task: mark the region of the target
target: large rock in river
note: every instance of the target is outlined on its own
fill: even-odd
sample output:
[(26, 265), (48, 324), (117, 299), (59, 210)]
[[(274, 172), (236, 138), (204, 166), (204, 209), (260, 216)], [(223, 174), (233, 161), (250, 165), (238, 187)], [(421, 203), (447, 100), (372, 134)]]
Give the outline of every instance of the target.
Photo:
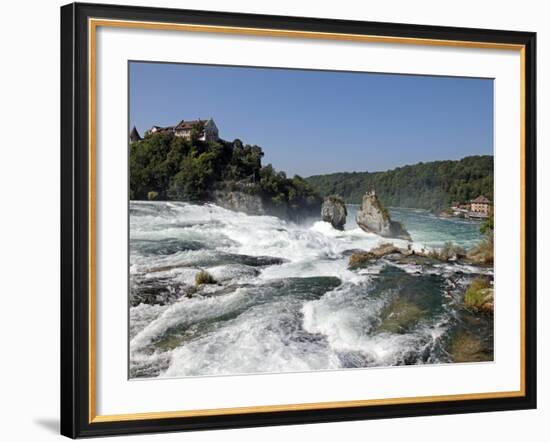
[(410, 235), (400, 222), (392, 221), (386, 208), (379, 201), (374, 191), (364, 193), (361, 209), (357, 212), (356, 219), (358, 226), (366, 232), (373, 233), (386, 237), (407, 239), (405, 240), (411, 240)]
[(321, 216), (323, 221), (331, 223), (334, 228), (339, 230), (343, 230), (346, 222), (347, 210), (344, 200), (339, 197), (335, 196), (329, 196), (324, 199), (321, 209)]

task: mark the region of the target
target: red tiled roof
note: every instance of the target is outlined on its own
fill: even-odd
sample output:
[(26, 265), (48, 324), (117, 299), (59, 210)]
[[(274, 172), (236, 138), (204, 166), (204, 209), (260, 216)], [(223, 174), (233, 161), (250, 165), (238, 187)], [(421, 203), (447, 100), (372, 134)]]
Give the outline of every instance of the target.
[(190, 130), (196, 125), (200, 125), (203, 129), (207, 121), (206, 120), (202, 120), (198, 119), (200, 120), (191, 120), (187, 121), (183, 120), (174, 128), (177, 130)]

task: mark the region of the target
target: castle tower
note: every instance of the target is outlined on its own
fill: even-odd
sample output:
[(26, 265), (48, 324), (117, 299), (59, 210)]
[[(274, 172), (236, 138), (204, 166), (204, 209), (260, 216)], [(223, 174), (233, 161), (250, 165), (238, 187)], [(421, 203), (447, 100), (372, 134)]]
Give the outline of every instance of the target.
[(135, 126), (134, 126), (129, 136), (131, 142), (134, 142), (139, 141), (142, 139), (137, 130)]

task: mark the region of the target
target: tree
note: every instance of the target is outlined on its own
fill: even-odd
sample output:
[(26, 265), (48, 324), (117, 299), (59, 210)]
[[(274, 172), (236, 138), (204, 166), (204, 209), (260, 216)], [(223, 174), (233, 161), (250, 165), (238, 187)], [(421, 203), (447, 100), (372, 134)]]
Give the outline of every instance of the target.
[(200, 123), (197, 122), (193, 124), (193, 125), (190, 132), (190, 139), (192, 144), (196, 144), (199, 139), (202, 135), (204, 130), (204, 125)]
[(466, 202), (480, 195), (493, 199), (493, 156), (471, 156), (458, 161), (437, 161), (400, 167), (384, 172), (361, 172), (341, 173), (313, 176), (306, 179), (308, 183), (314, 187), (317, 192), (323, 196), (338, 194), (345, 198), (348, 203), (361, 203), (362, 197), (367, 190), (375, 188), (379, 197), (386, 206), (416, 207), (438, 211), (450, 205), (452, 201)]
[(208, 189), (208, 184), (211, 180), (212, 170), (206, 159), (202, 158), (203, 154), (196, 157), (192, 154), (185, 157), (181, 164), (180, 170), (172, 179), (169, 187), (168, 194), (171, 199), (190, 201), (200, 201), (205, 197)]

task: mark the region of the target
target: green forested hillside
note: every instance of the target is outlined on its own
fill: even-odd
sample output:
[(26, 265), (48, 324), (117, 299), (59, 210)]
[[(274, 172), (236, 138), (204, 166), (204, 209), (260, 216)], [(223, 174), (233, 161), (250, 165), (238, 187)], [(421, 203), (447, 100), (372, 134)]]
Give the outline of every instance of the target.
[(349, 203), (361, 203), (363, 194), (370, 189), (375, 189), (382, 202), (387, 206), (421, 208), (435, 211), (448, 206), (454, 201), (465, 202), (482, 194), (492, 200), (493, 196), (493, 156), (472, 156), (457, 160), (452, 160), (428, 162), (405, 166), (383, 172), (362, 172), (340, 173), (312, 176), (306, 179), (322, 196), (333, 194), (340, 195)]
[(284, 208), (291, 214), (303, 210), (320, 210), (321, 199), (304, 179), (297, 175), (291, 178), (281, 171), (277, 171), (269, 164), (262, 167), (262, 158), (264, 154), (260, 146), (243, 144), (240, 140), (208, 142), (200, 141), (198, 129), (187, 140), (168, 133), (156, 133), (130, 144), (129, 160), (130, 166), (130, 199), (137, 200), (151, 199), (206, 202), (212, 199), (214, 191), (239, 191), (260, 196), (268, 206)]

